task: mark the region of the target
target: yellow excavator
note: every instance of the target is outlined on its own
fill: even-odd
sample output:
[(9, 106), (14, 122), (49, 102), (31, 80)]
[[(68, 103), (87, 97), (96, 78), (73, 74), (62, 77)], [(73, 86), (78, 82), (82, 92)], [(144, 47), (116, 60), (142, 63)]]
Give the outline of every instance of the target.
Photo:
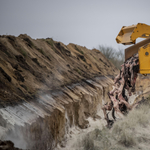
[[(150, 74), (150, 26), (143, 23), (138, 23), (138, 24), (130, 26), (123, 26), (120, 31), (116, 38), (117, 43), (121, 43), (125, 45), (127, 45), (134, 44), (134, 45), (125, 49), (125, 60), (126, 60), (131, 57), (135, 54), (138, 53), (139, 55), (139, 73), (142, 74)], [(146, 39), (136, 44), (136, 39), (139, 38), (146, 38)]]

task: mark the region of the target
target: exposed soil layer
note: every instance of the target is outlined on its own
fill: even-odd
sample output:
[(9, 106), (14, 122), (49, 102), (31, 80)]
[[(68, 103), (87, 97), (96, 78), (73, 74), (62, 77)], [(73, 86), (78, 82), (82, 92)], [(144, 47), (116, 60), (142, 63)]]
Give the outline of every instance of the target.
[(97, 118), (97, 107), (102, 105), (103, 101), (107, 102), (108, 98), (107, 93), (111, 89), (113, 76), (119, 72), (112, 63), (107, 60), (101, 52), (95, 49), (91, 50), (74, 44), (64, 45), (63, 43), (54, 41), (50, 38), (44, 39), (39, 39), (35, 40), (26, 35), (19, 35), (18, 37), (10, 36), (0, 36), (0, 139), (4, 140), (10, 140), (14, 142), (15, 146), (24, 149), (33, 149), (40, 150), (53, 149), (59, 142), (62, 147), (65, 146), (66, 137), (66, 133), (69, 132), (69, 127), (77, 126), (83, 129), (88, 127), (87, 117)]
[(79, 46), (74, 44), (64, 45), (63, 43), (54, 41), (50, 38), (44, 39), (39, 39), (35, 40), (26, 35), (19, 35), (18, 37), (10, 36), (0, 36), (0, 90), (0, 102), (3, 106), (3, 103), (8, 104), (12, 102), (17, 102), (23, 99), (34, 99), (35, 96), (37, 96), (37, 91), (51, 90), (58, 89), (63, 86), (68, 85), (79, 82), (84, 79), (90, 79), (97, 76), (106, 75), (113, 75), (117, 73), (117, 71), (112, 63), (107, 60), (100, 51), (96, 50), (97, 49), (89, 50), (84, 47)]

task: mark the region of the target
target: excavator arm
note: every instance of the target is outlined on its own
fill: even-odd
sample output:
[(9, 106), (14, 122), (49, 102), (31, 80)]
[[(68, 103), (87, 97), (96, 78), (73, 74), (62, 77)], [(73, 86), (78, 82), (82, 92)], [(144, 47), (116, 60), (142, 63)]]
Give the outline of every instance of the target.
[[(150, 26), (142, 23), (138, 23), (137, 25), (127, 26), (123, 26), (118, 35), (116, 38), (117, 43), (121, 43), (125, 45), (134, 44), (134, 45), (125, 49), (125, 60), (126, 60), (131, 57), (135, 54), (138, 53), (139, 55), (139, 73), (144, 74), (150, 74)], [(141, 38), (146, 38), (146, 39), (136, 44), (136, 39), (140, 37)]]
[(118, 35), (116, 38), (117, 43), (121, 43), (125, 45), (135, 44), (136, 43), (136, 39), (140, 37), (141, 38), (150, 38), (150, 26), (142, 23), (138, 23), (137, 25), (127, 26), (123, 26)]

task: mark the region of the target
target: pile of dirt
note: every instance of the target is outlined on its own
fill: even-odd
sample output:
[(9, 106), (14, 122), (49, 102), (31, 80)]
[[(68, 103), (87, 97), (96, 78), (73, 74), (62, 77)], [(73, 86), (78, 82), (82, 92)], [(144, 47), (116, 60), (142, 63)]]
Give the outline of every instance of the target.
[(51, 149), (59, 143), (60, 145), (64, 146), (63, 141), (66, 141), (70, 128), (76, 126), (84, 129), (88, 127), (88, 122), (86, 119), (90, 116), (95, 118), (99, 104), (101, 106), (105, 98), (106, 102), (108, 98), (106, 93), (110, 90), (112, 79), (112, 75), (118, 74), (118, 71), (112, 63), (107, 60), (101, 52), (95, 49), (90, 50), (84, 47), (73, 44), (65, 45), (61, 42), (57, 42), (50, 38), (44, 39), (38, 39), (34, 40), (27, 35), (19, 35), (18, 37), (12, 36), (4, 36), (0, 36), (0, 121), (0, 140), (10, 140), (18, 147), (24, 149), (28, 148), (31, 149)]
[(41, 91), (45, 91), (50, 90), (59, 89), (64, 86), (79, 82), (85, 79), (90, 79), (96, 77), (96, 76), (111, 75), (117, 74), (117, 70), (113, 64), (107, 60), (101, 52), (95, 49), (90, 50), (85, 47), (79, 46), (74, 44), (64, 45), (63, 43), (54, 41), (50, 38), (44, 39), (38, 39), (34, 40), (27, 35), (22, 35), (22, 34), (17, 37), (13, 36), (0, 36), (0, 98), (0, 106), (11, 105), (19, 102), (25, 99), (28, 100), (34, 99)]

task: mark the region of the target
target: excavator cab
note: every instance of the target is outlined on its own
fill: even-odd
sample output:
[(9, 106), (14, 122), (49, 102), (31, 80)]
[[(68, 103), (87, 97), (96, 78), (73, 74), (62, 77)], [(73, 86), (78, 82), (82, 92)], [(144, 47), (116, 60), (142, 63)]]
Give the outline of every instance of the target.
[[(127, 26), (123, 26), (120, 31), (117, 37), (116, 38), (117, 43), (121, 43), (125, 45), (127, 45), (134, 44), (134, 45), (125, 49), (125, 60), (126, 60), (131, 57), (135, 54), (138, 53), (139, 55), (139, 73), (144, 74), (150, 74), (150, 26), (142, 23), (138, 23), (137, 25)], [(146, 39), (136, 44), (136, 39), (140, 37), (141, 38), (146, 38)]]

